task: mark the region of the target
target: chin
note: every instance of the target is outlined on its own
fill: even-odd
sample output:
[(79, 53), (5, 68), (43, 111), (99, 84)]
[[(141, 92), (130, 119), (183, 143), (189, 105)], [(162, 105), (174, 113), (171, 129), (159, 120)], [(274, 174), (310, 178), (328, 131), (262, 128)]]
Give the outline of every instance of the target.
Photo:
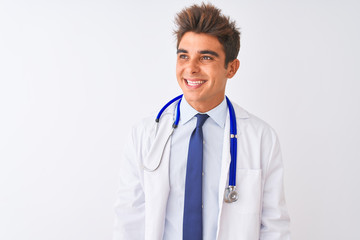
[(183, 92), (184, 96), (188, 102), (199, 102), (203, 101), (201, 96), (200, 96), (197, 94), (190, 94), (184, 93)]

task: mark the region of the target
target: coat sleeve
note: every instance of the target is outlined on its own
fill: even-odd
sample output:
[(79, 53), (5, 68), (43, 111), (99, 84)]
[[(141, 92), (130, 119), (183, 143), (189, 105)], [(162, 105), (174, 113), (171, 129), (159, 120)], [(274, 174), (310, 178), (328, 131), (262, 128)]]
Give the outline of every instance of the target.
[(145, 201), (143, 189), (143, 171), (140, 163), (141, 159), (140, 149), (141, 145), (139, 136), (133, 128), (131, 136), (127, 143), (121, 159), (120, 172), (120, 179), (115, 206), (115, 219), (113, 235), (113, 240), (144, 240), (145, 211)]
[(286, 206), (283, 182), (283, 167), (280, 146), (278, 139), (275, 133), (272, 129), (269, 129), (263, 140), (264, 156), (263, 156), (265, 164), (263, 196), (261, 220), (260, 240), (290, 240), (290, 221)]

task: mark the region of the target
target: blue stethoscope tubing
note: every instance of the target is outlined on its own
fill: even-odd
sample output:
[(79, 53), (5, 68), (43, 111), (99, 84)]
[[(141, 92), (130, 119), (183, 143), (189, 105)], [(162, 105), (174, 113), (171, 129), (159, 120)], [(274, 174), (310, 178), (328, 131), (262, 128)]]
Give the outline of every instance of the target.
[(166, 109), (169, 106), (174, 102), (178, 100), (179, 100), (178, 104), (177, 105), (177, 112), (175, 121), (173, 125), (174, 130), (178, 125), (180, 117), (180, 106), (181, 100), (183, 95), (182, 94), (178, 96), (171, 100), (161, 109), (156, 118), (155, 121), (158, 123), (162, 114)]
[[(229, 110), (230, 126), (230, 151), (231, 159), (229, 173), (229, 185), (226, 189), (225, 196), (225, 202), (231, 203), (237, 201), (238, 197), (236, 190), (236, 174), (237, 152), (237, 128), (236, 117), (234, 109), (232, 104), (227, 96), (225, 96)], [(168, 107), (173, 103), (178, 100), (176, 111), (176, 115), (175, 120), (173, 124), (173, 129), (177, 128), (180, 118), (180, 105), (183, 95), (181, 94), (168, 102), (160, 111), (157, 116), (155, 120), (158, 123), (162, 114), (166, 109)]]
[(236, 185), (236, 173), (237, 153), (237, 132), (236, 119), (235, 112), (233, 106), (227, 96), (226, 95), (226, 99), (228, 106), (229, 110), (230, 122), (230, 149), (231, 159), (230, 168), (229, 173), (230, 171), (229, 178), (229, 186), (231, 186), (235, 187)]

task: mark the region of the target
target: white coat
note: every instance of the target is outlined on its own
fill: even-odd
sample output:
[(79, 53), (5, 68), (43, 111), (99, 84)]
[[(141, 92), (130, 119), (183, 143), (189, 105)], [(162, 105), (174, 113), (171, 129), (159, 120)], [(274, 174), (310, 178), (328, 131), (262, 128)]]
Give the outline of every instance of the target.
[[(223, 201), (224, 191), (227, 186), (230, 161), (229, 116), (225, 124), (221, 172), (219, 186), (219, 207), (217, 240), (290, 240), (289, 225), (289, 217), (286, 209), (283, 186), (283, 168), (279, 143), (275, 132), (264, 122), (233, 103), (236, 115), (238, 134), (237, 172), (236, 179), (239, 200), (233, 203), (227, 203)], [(169, 181), (169, 161), (173, 119), (175, 104), (172, 104), (162, 115), (159, 124), (155, 123), (154, 117), (145, 119), (133, 128), (131, 139), (124, 153), (123, 161), (121, 165), (120, 184), (115, 207), (116, 216), (113, 240), (161, 240), (163, 236), (167, 202), (170, 188)], [(144, 170), (144, 167), (150, 169), (157, 169), (154, 171)]]

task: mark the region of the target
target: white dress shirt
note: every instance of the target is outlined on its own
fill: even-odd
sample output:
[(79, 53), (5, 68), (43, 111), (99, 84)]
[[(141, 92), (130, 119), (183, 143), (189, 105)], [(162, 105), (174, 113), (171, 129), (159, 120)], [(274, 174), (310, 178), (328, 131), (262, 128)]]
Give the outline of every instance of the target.
[[(180, 106), (180, 121), (172, 136), (170, 158), (170, 191), (167, 204), (164, 235), (164, 240), (182, 240), (184, 202), (186, 170), (189, 144), (191, 134), (196, 126), (197, 117), (193, 117), (199, 112), (192, 108), (183, 96)], [(203, 137), (204, 141), (203, 152), (203, 170), (204, 174), (203, 181), (203, 239), (212, 240), (216, 239), (218, 215), (219, 211), (218, 194), (223, 144), (224, 129), (227, 113), (227, 104), (225, 98), (220, 105), (205, 113), (209, 115), (203, 126)]]

